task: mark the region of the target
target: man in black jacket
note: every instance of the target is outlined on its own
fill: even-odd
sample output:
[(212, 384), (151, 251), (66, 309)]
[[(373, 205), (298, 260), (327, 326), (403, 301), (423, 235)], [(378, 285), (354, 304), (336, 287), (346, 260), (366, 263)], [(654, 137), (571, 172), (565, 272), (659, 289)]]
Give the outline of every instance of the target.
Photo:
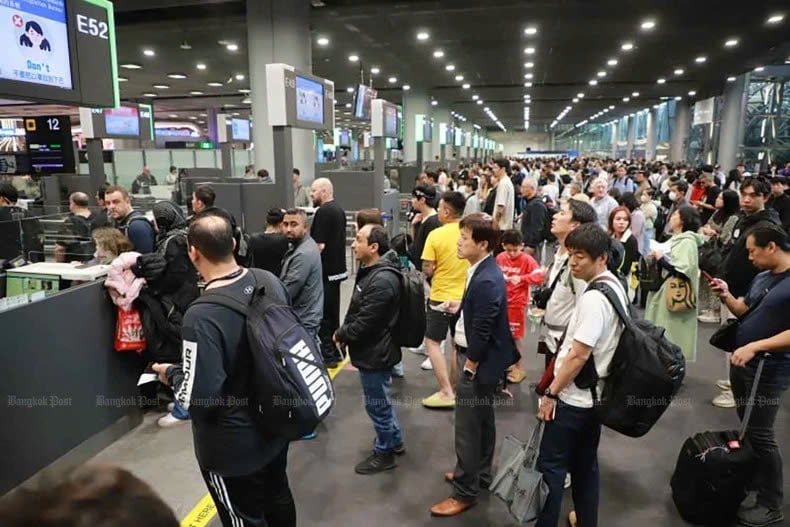
[(537, 182), (534, 178), (528, 177), (523, 180), (521, 187), (521, 192), (523, 197), (521, 222), (520, 227), (525, 246), (525, 250), (531, 255), (535, 255), (538, 248), (543, 240), (543, 235), (547, 213), (547, 207), (540, 197), (537, 192)]
[(771, 195), (766, 204), (766, 207), (776, 210), (779, 215), (782, 225), (786, 230), (790, 230), (790, 196), (787, 192), (788, 181), (787, 177), (781, 176), (776, 176), (771, 179)]
[(421, 269), (422, 265), (422, 254), (426, 240), (431, 231), (441, 226), (435, 209), (436, 201), (436, 190), (433, 186), (419, 185), (412, 192), (411, 206), (413, 210), (417, 212), (412, 221), (411, 225), (413, 229), (412, 236), (413, 242), (410, 249), (409, 256), (411, 262), (417, 269)]
[(748, 291), (750, 284), (759, 271), (749, 259), (746, 242), (749, 232), (757, 226), (764, 226), (768, 224), (781, 225), (778, 213), (773, 209), (766, 209), (765, 205), (771, 191), (771, 187), (765, 178), (757, 177), (747, 177), (743, 182), (740, 189), (741, 199), (741, 216), (734, 228), (732, 238), (732, 244), (724, 264), (724, 280), (729, 286), (729, 290), (736, 299), (745, 296)]
[(400, 296), (399, 258), (395, 252), (390, 250), (387, 234), (383, 227), (369, 224), (360, 229), (351, 247), (362, 266), (357, 274), (353, 295), (343, 324), (334, 335), (335, 342), (341, 347), (348, 346), (352, 365), (359, 369), (366, 410), (373, 423), (376, 434), (374, 450), (370, 456), (355, 467), (357, 474), (372, 474), (395, 468), (394, 455), (405, 453), (400, 425), (391, 402), (391, 373), (393, 366), (402, 360), (400, 348), (393, 335), (393, 330), (397, 321)]

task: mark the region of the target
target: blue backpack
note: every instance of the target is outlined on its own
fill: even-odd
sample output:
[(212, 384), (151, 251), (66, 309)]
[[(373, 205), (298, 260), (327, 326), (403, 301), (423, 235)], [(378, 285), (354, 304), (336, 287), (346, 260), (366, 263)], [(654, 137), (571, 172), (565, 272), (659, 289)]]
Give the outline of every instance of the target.
[(304, 328), (290, 305), (279, 300), (272, 294), (267, 294), (268, 289), (274, 290), (283, 287), (271, 272), (258, 269), (248, 269), (257, 284), (249, 302), (234, 296), (209, 290), (192, 303), (208, 303), (222, 305), (245, 316), (247, 336), (252, 357), (251, 397), (259, 422), (268, 435), (293, 440), (298, 439), (314, 431), (316, 427), (329, 413), (334, 403), (335, 396), (331, 380), (325, 365), (317, 342)]

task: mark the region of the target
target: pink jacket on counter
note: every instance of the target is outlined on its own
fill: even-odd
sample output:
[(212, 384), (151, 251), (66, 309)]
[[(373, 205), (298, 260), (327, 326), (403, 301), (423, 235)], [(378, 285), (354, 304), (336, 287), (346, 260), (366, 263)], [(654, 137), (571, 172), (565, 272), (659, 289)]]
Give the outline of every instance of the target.
[(127, 311), (131, 309), (134, 301), (138, 296), (141, 290), (146, 283), (145, 279), (136, 277), (130, 269), (136, 264), (138, 257), (142, 255), (137, 252), (132, 251), (123, 253), (116, 258), (111, 264), (105, 284), (115, 305)]

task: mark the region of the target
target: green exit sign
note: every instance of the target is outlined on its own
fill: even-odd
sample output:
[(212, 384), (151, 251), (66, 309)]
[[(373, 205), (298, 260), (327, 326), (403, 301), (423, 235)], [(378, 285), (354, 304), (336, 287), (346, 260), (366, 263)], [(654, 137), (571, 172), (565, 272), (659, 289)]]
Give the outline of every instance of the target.
[(198, 148), (201, 149), (213, 149), (214, 147), (213, 143), (211, 142), (200, 142)]

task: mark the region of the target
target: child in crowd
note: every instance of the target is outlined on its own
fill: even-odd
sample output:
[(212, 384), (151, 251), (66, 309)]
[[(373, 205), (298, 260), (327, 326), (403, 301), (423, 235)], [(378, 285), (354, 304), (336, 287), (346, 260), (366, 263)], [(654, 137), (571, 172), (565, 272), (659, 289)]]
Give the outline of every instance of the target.
[[(503, 232), (501, 242), (504, 250), (496, 258), (497, 263), (503, 272), (507, 288), (508, 314), (510, 328), (519, 352), (524, 355), (522, 340), (524, 333), (526, 307), (529, 303), (529, 286), (542, 284), (544, 280), (542, 271), (535, 259), (524, 251), (524, 245), (522, 235), (519, 230), (514, 229)], [(526, 376), (525, 370), (519, 362), (509, 370), (507, 380), (511, 383), (521, 383)]]

